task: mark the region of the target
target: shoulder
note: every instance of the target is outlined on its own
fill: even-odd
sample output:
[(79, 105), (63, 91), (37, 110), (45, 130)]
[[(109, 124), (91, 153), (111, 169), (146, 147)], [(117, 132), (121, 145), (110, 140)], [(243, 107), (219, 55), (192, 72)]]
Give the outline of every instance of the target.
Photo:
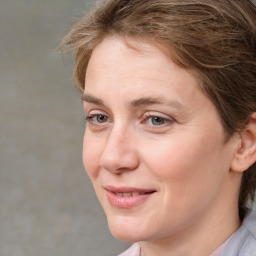
[(133, 245), (124, 252), (117, 256), (140, 256), (140, 247), (139, 243), (134, 243)]
[(221, 255), (229, 256), (256, 256), (256, 212), (251, 212), (241, 226), (232, 236), (222, 252)]

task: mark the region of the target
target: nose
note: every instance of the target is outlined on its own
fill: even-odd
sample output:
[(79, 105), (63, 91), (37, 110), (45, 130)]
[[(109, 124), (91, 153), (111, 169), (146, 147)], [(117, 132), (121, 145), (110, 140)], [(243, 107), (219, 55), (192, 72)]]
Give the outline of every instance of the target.
[(125, 171), (130, 171), (134, 170), (138, 167), (139, 163), (139, 159), (138, 154), (136, 147), (135, 137), (125, 129), (120, 128), (116, 127), (113, 127), (109, 135), (106, 140), (105, 147), (100, 159), (100, 164), (102, 168), (113, 173), (119, 174)]

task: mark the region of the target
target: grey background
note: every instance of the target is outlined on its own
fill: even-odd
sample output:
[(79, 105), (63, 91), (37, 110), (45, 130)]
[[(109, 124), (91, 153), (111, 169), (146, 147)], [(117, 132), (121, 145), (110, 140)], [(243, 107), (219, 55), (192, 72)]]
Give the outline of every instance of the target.
[(0, 151), (0, 256), (115, 256), (128, 246), (114, 239), (109, 232), (105, 218), (89, 180), (84, 170), (81, 157), (84, 126), (84, 116), (80, 99), (80, 94), (73, 88), (72, 77), (72, 57), (61, 58), (55, 49), (69, 28), (90, 4), (87, 0), (0, 0)]
[(124, 250), (129, 245), (117, 241), (112, 237), (108, 230), (104, 214), (97, 200), (90, 182), (84, 170), (81, 158), (84, 124), (82, 107), (79, 94), (72, 86), (72, 57), (61, 58), (55, 50), (61, 39), (68, 29), (94, 1), (79, 0), (0, 0), (0, 152), (0, 256), (113, 256)]

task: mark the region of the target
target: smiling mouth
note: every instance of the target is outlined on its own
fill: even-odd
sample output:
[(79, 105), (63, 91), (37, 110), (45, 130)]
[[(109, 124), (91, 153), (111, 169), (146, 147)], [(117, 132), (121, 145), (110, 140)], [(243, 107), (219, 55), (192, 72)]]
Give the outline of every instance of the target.
[(117, 196), (124, 197), (135, 197), (137, 196), (151, 194), (155, 192), (156, 191), (153, 191), (149, 192), (129, 192), (119, 193), (111, 192), (113, 193)]
[(124, 197), (134, 197), (138, 196), (151, 194), (157, 191), (154, 189), (137, 188), (135, 187), (117, 187), (110, 185), (104, 187), (108, 192), (112, 193), (117, 196)]
[(132, 208), (136, 206), (140, 205), (149, 200), (149, 198), (152, 198), (152, 195), (156, 193), (157, 191), (153, 189), (144, 189), (128, 187), (120, 187), (106, 186), (105, 189), (107, 193), (106, 193), (109, 203), (113, 206), (117, 208)]

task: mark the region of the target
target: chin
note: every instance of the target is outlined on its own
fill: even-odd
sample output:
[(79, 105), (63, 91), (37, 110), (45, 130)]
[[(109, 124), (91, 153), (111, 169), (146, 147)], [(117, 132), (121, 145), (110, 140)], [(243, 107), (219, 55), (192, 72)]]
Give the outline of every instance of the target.
[(108, 224), (110, 231), (115, 238), (122, 241), (129, 242), (136, 242), (141, 240), (141, 236), (139, 236), (138, 231), (134, 225), (131, 221), (129, 217), (111, 217), (109, 218), (108, 219)]
[(143, 241), (147, 240), (151, 240), (151, 235), (149, 234), (153, 231), (151, 230), (147, 230), (145, 226), (144, 228), (143, 225), (137, 223), (128, 216), (124, 216), (120, 217), (117, 217), (113, 218), (113, 217), (108, 218), (108, 224), (110, 231), (115, 238), (121, 241), (134, 243), (135, 242)]
[(123, 229), (123, 230), (118, 229), (109, 227), (110, 229), (110, 231), (114, 238), (116, 238), (118, 240), (125, 242), (134, 243), (136, 242), (148, 240), (143, 234), (139, 234), (135, 231), (137, 230), (127, 230)]

